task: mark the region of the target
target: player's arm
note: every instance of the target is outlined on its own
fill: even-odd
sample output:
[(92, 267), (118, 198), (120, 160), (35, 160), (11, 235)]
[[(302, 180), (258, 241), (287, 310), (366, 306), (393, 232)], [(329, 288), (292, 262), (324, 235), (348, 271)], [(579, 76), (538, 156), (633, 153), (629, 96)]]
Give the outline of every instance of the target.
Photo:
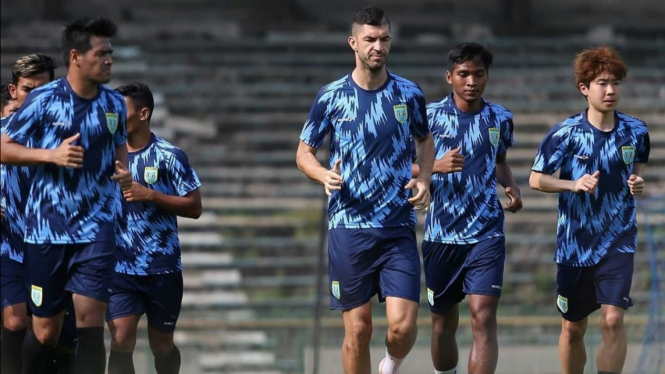
[(296, 163), (299, 169), (308, 177), (316, 182), (324, 185), (326, 194), (331, 197), (332, 191), (341, 190), (342, 181), (340, 164), (342, 160), (336, 160), (333, 168), (329, 170), (322, 166), (318, 159), (316, 157), (317, 149), (300, 140), (296, 156)]
[(122, 191), (126, 191), (132, 188), (132, 176), (126, 165), (128, 164), (128, 152), (126, 143), (115, 147), (115, 174), (111, 178), (119, 183)]
[(506, 195), (510, 200), (509, 202), (503, 205), (504, 209), (514, 213), (522, 209), (523, 205), (521, 197), (521, 191), (515, 179), (510, 166), (507, 161), (507, 154), (505, 153), (497, 156), (496, 163), (496, 171), (497, 181), (505, 190)]
[(54, 149), (49, 149), (29, 148), (11, 139), (7, 134), (3, 133), (0, 139), (0, 162), (4, 164), (23, 166), (30, 166), (49, 163), (63, 167), (82, 168), (84, 150), (83, 147), (72, 144), (80, 138), (80, 134), (77, 134), (64, 140), (58, 148)]
[(426, 137), (420, 137), (414, 136), (418, 169), (418, 175), (409, 181), (406, 187), (408, 189), (416, 188), (416, 195), (407, 200), (412, 203), (417, 210), (423, 210), (429, 208), (430, 196), (429, 190), (435, 155), (434, 150), (434, 143), (432, 134), (428, 133)]
[(562, 180), (552, 175), (532, 171), (529, 179), (529, 183), (532, 189), (549, 193), (572, 192), (578, 193), (579, 192), (593, 193), (598, 185), (599, 171), (594, 172), (594, 174), (586, 174), (577, 180)]
[[(134, 182), (131, 190), (123, 192), (126, 200), (131, 202), (144, 201), (151, 202), (158, 205), (168, 211), (182, 217), (197, 219), (202, 215), (202, 206), (200, 190), (198, 188), (190, 192), (184, 196), (176, 196), (170, 195), (151, 189), (146, 188), (139, 183)], [(145, 195), (136, 192), (139, 188), (145, 191)]]
[(633, 172), (629, 178), (627, 182), (631, 194), (637, 196), (641, 195), (644, 189), (645, 182), (643, 178), (644, 172), (646, 165), (646, 163), (634, 163), (633, 168)]

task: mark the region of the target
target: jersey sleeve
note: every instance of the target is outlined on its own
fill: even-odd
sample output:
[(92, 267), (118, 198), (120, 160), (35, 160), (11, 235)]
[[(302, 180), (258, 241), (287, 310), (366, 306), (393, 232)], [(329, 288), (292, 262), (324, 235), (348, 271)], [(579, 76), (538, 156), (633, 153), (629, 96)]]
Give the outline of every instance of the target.
[(327, 134), (331, 129), (331, 123), (327, 116), (327, 100), (322, 89), (318, 94), (310, 110), (307, 118), (304, 124), (300, 137), (301, 140), (308, 145), (314, 148), (319, 148), (323, 143)]
[(33, 91), (28, 96), (25, 102), (18, 111), (13, 114), (8, 120), (7, 124), (2, 128), (6, 135), (15, 142), (25, 146), (27, 145), (29, 140), (33, 140), (34, 144), (39, 145), (39, 139), (35, 139), (41, 131), (38, 131), (43, 127), (42, 122), (44, 113), (43, 109), (49, 96), (47, 91)]
[(126, 124), (127, 120), (127, 110), (125, 101), (122, 99), (120, 101), (118, 117), (118, 127), (114, 135), (114, 143), (116, 147), (126, 144), (127, 140), (127, 128)]
[(430, 130), (428, 126), (428, 117), (425, 97), (419, 89), (414, 96), (414, 104), (412, 120), (410, 126), (411, 135), (416, 138), (425, 138), (430, 134)]
[(648, 163), (650, 152), (650, 138), (649, 133), (646, 131), (642, 133), (637, 143), (637, 148), (635, 154), (634, 163)]
[(566, 149), (569, 143), (569, 128), (559, 124), (553, 127), (541, 143), (537, 151), (532, 171), (550, 175), (555, 173), (562, 165), (566, 154)]
[(198, 176), (193, 168), (189, 163), (187, 155), (181, 150), (177, 149), (172, 152), (168, 162), (168, 171), (174, 184), (176, 190), (180, 196), (185, 196), (189, 193), (197, 189), (201, 186), (201, 183)]
[(499, 145), (497, 153), (499, 155), (503, 155), (507, 153), (508, 148), (512, 147), (514, 143), (514, 130), (513, 117), (511, 113), (507, 113), (506, 117), (501, 123), (501, 129), (500, 127), (501, 135), (501, 139)]

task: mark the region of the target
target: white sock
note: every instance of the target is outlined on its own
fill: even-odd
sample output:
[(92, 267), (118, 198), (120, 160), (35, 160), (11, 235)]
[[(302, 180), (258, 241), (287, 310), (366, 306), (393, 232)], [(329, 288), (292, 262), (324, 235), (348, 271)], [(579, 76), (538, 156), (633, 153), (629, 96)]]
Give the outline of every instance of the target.
[(398, 374), (398, 369), (404, 359), (398, 359), (394, 357), (389, 354), (386, 348), (386, 358), (382, 361), (383, 365), (379, 369), (382, 374)]
[(434, 370), (435, 374), (457, 374), (457, 369), (456, 367), (454, 368), (449, 370), (443, 371)]

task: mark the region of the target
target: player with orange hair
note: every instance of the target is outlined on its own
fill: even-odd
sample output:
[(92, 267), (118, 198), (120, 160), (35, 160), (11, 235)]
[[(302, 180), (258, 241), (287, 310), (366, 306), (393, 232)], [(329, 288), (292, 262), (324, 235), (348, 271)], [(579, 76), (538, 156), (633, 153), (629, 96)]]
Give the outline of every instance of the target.
[[(627, 342), (623, 323), (625, 310), (632, 306), (630, 292), (637, 239), (635, 196), (641, 194), (644, 188), (643, 174), (649, 157), (650, 145), (648, 130), (645, 122), (614, 110), (619, 102), (623, 79), (627, 74), (627, 67), (614, 48), (602, 46), (586, 50), (577, 55), (574, 64), (576, 86), (588, 102), (588, 109), (565, 120), (552, 128), (539, 147), (530, 178), (531, 187), (542, 192), (557, 193), (559, 207), (556, 260), (558, 266), (557, 279), (557, 307), (563, 318), (561, 335), (559, 341), (559, 352), (563, 374), (582, 374), (586, 361), (584, 338), (590, 313), (601, 308), (601, 325), (602, 339), (598, 348), (596, 361), (599, 374), (621, 374), (627, 351)], [(560, 170), (559, 177), (552, 175)]]

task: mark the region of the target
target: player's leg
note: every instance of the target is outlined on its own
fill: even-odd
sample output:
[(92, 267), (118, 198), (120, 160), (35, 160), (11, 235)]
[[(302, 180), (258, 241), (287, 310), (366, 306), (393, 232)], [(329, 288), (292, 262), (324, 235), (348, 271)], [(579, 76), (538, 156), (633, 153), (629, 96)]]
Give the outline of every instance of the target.
[(379, 365), (379, 372), (385, 374), (396, 374), (402, 362), (412, 348), (417, 335), (416, 321), (420, 299), (421, 282), (420, 261), (414, 227), (402, 227), (400, 228), (385, 229), (381, 231), (382, 238), (377, 247), (382, 251), (380, 263), (384, 263), (380, 273), (380, 300), (385, 299), (387, 312), (388, 330), (385, 340), (386, 346), (386, 355)]
[(108, 365), (108, 374), (131, 374), (135, 373), (133, 354), (136, 344), (138, 323), (145, 309), (142, 295), (140, 291), (141, 287), (141, 277), (119, 273), (114, 273), (113, 282), (106, 317), (108, 327), (111, 334), (111, 347)]
[(458, 347), (455, 335), (458, 327), (459, 319), (459, 302), (464, 299), (463, 282), (466, 272), (464, 265), (470, 247), (461, 245), (453, 245), (424, 241), (422, 247), (428, 301), (430, 308), (432, 321), (431, 340), (431, 355), (435, 373), (455, 373), (459, 359)]
[(367, 302), (363, 305), (342, 312), (345, 332), (342, 349), (342, 357), (344, 372), (346, 374), (369, 374), (371, 371), (371, 367), (369, 345), (373, 330), (371, 312), (371, 303)]
[(26, 333), (23, 343), (23, 373), (38, 374), (45, 373), (47, 362), (52, 362), (55, 356), (55, 347), (58, 341), (63, 324), (66, 302), (71, 296), (65, 289), (67, 277), (67, 246), (61, 245), (44, 245), (26, 244), (24, 255), (24, 266), (29, 295), (28, 306), (32, 315), (32, 329)]
[(495, 373), (498, 359), (497, 322), (496, 317), (503, 284), (503, 274), (505, 258), (505, 237), (499, 237), (484, 240), (473, 245), (466, 261), (467, 272), (464, 282), (464, 293), (470, 294), (469, 305), (473, 338), (473, 342), (469, 358), (468, 367), (469, 373)]
[(588, 323), (588, 315), (599, 308), (597, 302), (593, 275), (594, 271), (593, 267), (574, 267), (559, 264), (557, 274), (557, 308), (563, 317), (561, 334), (559, 340), (559, 353), (563, 374), (583, 374), (586, 361), (586, 354), (584, 338)]
[(596, 361), (598, 370), (610, 373), (621, 373), (625, 360), (627, 349), (626, 333), (624, 327), (624, 313), (632, 304), (629, 294), (631, 288), (634, 263), (634, 254), (618, 254), (601, 260), (596, 270), (596, 292), (598, 301), (601, 305), (601, 328), (602, 338), (598, 348)]
[(183, 283), (182, 272), (178, 271), (174, 273), (142, 277), (147, 278), (149, 286), (148, 293), (143, 293), (146, 307), (146, 315), (148, 319), (148, 333), (150, 346), (154, 356), (154, 363), (157, 374), (176, 374), (180, 373), (181, 360), (180, 351), (174, 343), (174, 333), (181, 309), (183, 292)]
[(27, 310), (25, 284), (23, 264), (5, 257), (0, 257), (0, 293), (2, 300), (2, 343), (0, 346), (0, 371), (3, 373), (16, 374), (20, 374), (22, 370), (22, 347), (29, 321)]
[(112, 286), (115, 263), (115, 242), (97, 242), (70, 246), (72, 250), (70, 264), (71, 270), (67, 286), (67, 290), (73, 293), (73, 300), (76, 318), (78, 349), (75, 361), (75, 374), (103, 374), (106, 369), (106, 355), (104, 339), (104, 330), (105, 314), (110, 295), (109, 290)]
[(75, 355), (77, 347), (76, 326), (76, 319), (72, 299), (68, 303), (65, 313), (62, 329), (56, 349), (55, 366), (58, 374), (74, 374), (74, 367)]
[(379, 291), (379, 272), (381, 252), (377, 247), (378, 240), (382, 237), (377, 229), (332, 229), (329, 233), (328, 251), (329, 255), (330, 308), (336, 310), (342, 310), (345, 332), (342, 349), (342, 360), (345, 374), (369, 374), (371, 369), (369, 347), (372, 331), (371, 305), (368, 301)]

